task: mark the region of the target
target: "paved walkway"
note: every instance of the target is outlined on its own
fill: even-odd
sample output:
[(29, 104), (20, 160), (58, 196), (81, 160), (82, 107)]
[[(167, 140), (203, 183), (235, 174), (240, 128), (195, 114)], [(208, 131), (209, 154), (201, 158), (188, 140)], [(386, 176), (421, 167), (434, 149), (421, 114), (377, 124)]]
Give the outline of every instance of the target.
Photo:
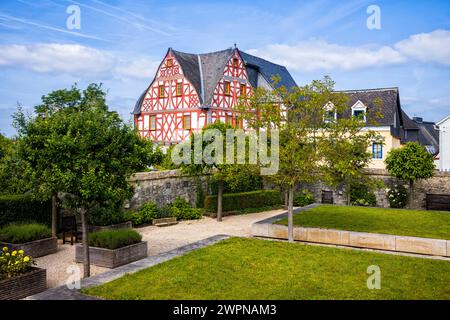
[[(217, 235), (224, 234), (232, 236), (251, 237), (251, 225), (255, 222), (280, 214), (284, 210), (275, 210), (259, 213), (225, 217), (220, 224), (214, 219), (206, 217), (200, 220), (188, 221), (183, 221), (176, 225), (167, 227), (158, 227), (152, 226), (135, 229), (143, 235), (143, 240), (148, 241), (148, 251), (149, 257), (155, 256), (196, 242)], [(38, 267), (47, 269), (48, 284), (50, 288), (54, 288), (64, 285), (70, 276), (71, 267), (78, 266), (82, 272), (82, 264), (77, 264), (74, 262), (75, 252), (75, 246), (60, 244), (57, 253), (36, 259)], [(91, 266), (91, 274), (92, 276), (101, 274), (110, 270), (102, 267)]]

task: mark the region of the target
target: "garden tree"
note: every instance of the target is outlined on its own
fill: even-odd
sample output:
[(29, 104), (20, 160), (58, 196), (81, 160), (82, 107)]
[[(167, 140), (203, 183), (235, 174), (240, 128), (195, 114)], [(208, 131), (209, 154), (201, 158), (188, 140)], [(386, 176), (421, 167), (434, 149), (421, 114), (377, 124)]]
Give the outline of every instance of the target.
[[(372, 154), (369, 150), (369, 146), (373, 141), (382, 142), (374, 130), (362, 131), (367, 124), (359, 118), (342, 115), (349, 110), (347, 98), (343, 93), (333, 93), (334, 98), (333, 103), (328, 103), (326, 112), (332, 115), (325, 118), (322, 127), (323, 133), (320, 138), (321, 167), (323, 179), (329, 185), (335, 187), (343, 185), (346, 193), (347, 205), (351, 205), (351, 186), (357, 184), (363, 183), (369, 187), (374, 187), (378, 185), (378, 181), (374, 179), (370, 179), (364, 172), (371, 160)], [(381, 100), (375, 100), (373, 109), (367, 112), (371, 112), (372, 116), (367, 118), (374, 126), (376, 119), (383, 117), (379, 111), (381, 107)], [(327, 96), (332, 87), (330, 84), (326, 90)]]
[(410, 189), (409, 206), (411, 208), (413, 207), (414, 191), (414, 182), (419, 179), (433, 178), (435, 167), (432, 156), (419, 144), (415, 142), (408, 142), (404, 147), (391, 150), (385, 160), (386, 167), (390, 174), (398, 178), (409, 182)]
[(84, 269), (84, 277), (90, 276), (90, 263), (88, 245), (87, 219), (92, 208), (124, 200), (132, 196), (132, 188), (127, 179), (131, 174), (151, 164), (153, 147), (150, 142), (140, 138), (138, 134), (122, 121), (116, 112), (110, 112), (105, 102), (105, 94), (100, 85), (91, 84), (82, 93), (74, 86), (70, 91), (60, 90), (43, 98), (44, 103), (36, 108), (34, 117), (22, 121), (20, 132), (19, 152), (22, 158), (27, 161), (32, 169), (31, 179), (36, 187), (34, 191), (43, 198), (49, 198), (59, 192), (67, 193), (71, 206), (80, 210), (83, 233)]
[(288, 235), (289, 241), (293, 241), (293, 206), (294, 190), (299, 183), (311, 183), (317, 181), (320, 177), (320, 151), (322, 141), (327, 129), (324, 125), (324, 119), (327, 114), (326, 105), (330, 102), (340, 107), (344, 98), (339, 94), (333, 94), (332, 90), (334, 84), (330, 78), (326, 77), (321, 81), (317, 80), (308, 85), (301, 87), (286, 88), (282, 86), (277, 86), (280, 79), (274, 79), (275, 89), (271, 91), (263, 88), (257, 88), (250, 98), (250, 107), (244, 103), (238, 106), (242, 118), (246, 120), (249, 127), (258, 131), (266, 129), (270, 135), (270, 129), (275, 129), (279, 131), (279, 169), (277, 173), (266, 177), (288, 191)]
[[(237, 138), (233, 138), (232, 144), (226, 144), (226, 134), (228, 129), (234, 129), (231, 125), (220, 122), (217, 122), (204, 127), (201, 132), (191, 134), (190, 141), (184, 144), (189, 150), (190, 156), (186, 161), (181, 164), (181, 171), (187, 174), (199, 176), (205, 174), (211, 175), (212, 179), (216, 181), (218, 186), (217, 221), (222, 221), (222, 210), (224, 182), (234, 186), (243, 175), (253, 169), (251, 165), (232, 163), (226, 163), (226, 156), (227, 148), (234, 147), (234, 159), (236, 159), (237, 153)], [(210, 149), (217, 142), (218, 149)], [(223, 157), (220, 158), (219, 154), (216, 154), (220, 149)], [(196, 141), (202, 141), (199, 143), (200, 149), (196, 145)], [(211, 157), (208, 159), (207, 155), (208, 153)], [(219, 133), (214, 136), (213, 133)], [(178, 150), (184, 152), (186, 150)]]

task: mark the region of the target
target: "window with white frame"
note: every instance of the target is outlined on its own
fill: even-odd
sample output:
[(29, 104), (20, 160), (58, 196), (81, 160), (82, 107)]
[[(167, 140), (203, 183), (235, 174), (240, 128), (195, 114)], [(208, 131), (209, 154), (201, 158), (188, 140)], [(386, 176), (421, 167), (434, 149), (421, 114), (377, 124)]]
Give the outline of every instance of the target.
[(375, 142), (373, 143), (372, 144), (372, 159), (383, 159), (383, 145), (384, 144)]
[(324, 122), (328, 123), (331, 122), (335, 121), (337, 119), (337, 115), (335, 106), (330, 100), (325, 106)]
[(352, 116), (356, 118), (360, 119), (365, 122), (366, 122), (366, 118), (367, 108), (359, 99), (352, 107)]

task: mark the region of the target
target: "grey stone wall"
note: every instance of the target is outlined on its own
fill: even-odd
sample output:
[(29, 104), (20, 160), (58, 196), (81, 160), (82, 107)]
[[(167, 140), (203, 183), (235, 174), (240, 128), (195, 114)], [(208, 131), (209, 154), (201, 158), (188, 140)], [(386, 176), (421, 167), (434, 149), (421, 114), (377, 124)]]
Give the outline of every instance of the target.
[(205, 194), (207, 191), (207, 176), (195, 177), (183, 176), (179, 170), (169, 170), (167, 171), (160, 171), (136, 173), (130, 179), (135, 189), (135, 194), (125, 206), (132, 209), (137, 209), (143, 204), (150, 201), (154, 201), (159, 206), (173, 202), (178, 197), (184, 198), (194, 206), (196, 205), (197, 189), (197, 184), (201, 184)]
[[(161, 171), (137, 173), (130, 179), (135, 188), (135, 194), (126, 206), (133, 209), (139, 208), (144, 202), (153, 201), (160, 205), (162, 205), (173, 202), (177, 197), (181, 197), (185, 199), (195, 206), (197, 194), (197, 184), (200, 183), (206, 196), (208, 192), (208, 176), (196, 177), (190, 177), (181, 174), (179, 170), (172, 170), (168, 171)], [(414, 209), (425, 209), (426, 205), (425, 201), (426, 193), (446, 194), (450, 194), (450, 172), (440, 172), (436, 171), (435, 177), (424, 180), (420, 180), (415, 183)], [(387, 171), (383, 169), (368, 169), (367, 174), (384, 182), (385, 187), (375, 191), (377, 202), (377, 206), (384, 207), (389, 207), (386, 189), (395, 184), (402, 184), (408, 189), (409, 187), (408, 182), (401, 181), (389, 175)], [(346, 205), (346, 200), (344, 188), (331, 189), (322, 183), (310, 184), (312, 185), (299, 186), (298, 190), (304, 187), (310, 190), (314, 195), (317, 201), (320, 202), (322, 190), (332, 190), (335, 204), (342, 205)], [(274, 188), (272, 184), (266, 184), (264, 188), (269, 189)]]

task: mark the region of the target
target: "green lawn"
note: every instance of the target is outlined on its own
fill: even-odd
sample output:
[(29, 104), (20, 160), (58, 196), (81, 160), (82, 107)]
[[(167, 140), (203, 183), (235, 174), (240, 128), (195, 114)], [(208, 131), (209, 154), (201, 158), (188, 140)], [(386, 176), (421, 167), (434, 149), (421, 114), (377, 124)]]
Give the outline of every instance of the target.
[[(427, 211), (377, 208), (339, 206), (327, 205), (322, 205), (294, 215), (294, 224), (298, 226), (311, 227), (366, 232), (398, 235), (422, 237), (429, 238), (446, 239), (450, 240), (450, 212)], [(276, 223), (287, 225), (287, 218)]]
[[(301, 244), (253, 239), (231, 238), (214, 245), (191, 252), (185, 255), (94, 288), (82, 292), (107, 299), (272, 299), (450, 299), (450, 262), (446, 261), (391, 255), (348, 249), (342, 249)], [(369, 290), (366, 285), (368, 277), (367, 268), (372, 265), (378, 265), (381, 270), (381, 289)]]

